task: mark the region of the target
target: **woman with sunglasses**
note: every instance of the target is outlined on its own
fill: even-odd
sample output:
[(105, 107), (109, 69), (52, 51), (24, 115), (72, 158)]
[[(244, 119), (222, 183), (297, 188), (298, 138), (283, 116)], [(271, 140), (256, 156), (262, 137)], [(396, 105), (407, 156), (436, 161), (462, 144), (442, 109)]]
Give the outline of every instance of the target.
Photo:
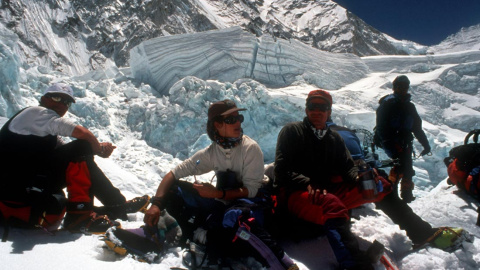
[[(206, 235), (207, 249), (210, 262), (216, 261), (215, 256), (222, 257), (222, 253), (229, 250), (224, 244), (231, 244), (235, 231), (230, 235), (224, 231), (225, 222), (224, 217), (225, 212), (231, 207), (236, 208), (236, 199), (247, 198), (255, 198), (264, 181), (264, 165), (263, 154), (259, 146), (254, 140), (243, 134), (241, 125), (244, 120), (244, 116), (238, 113), (247, 109), (238, 108), (232, 100), (224, 100), (211, 104), (208, 111), (207, 134), (212, 141), (211, 145), (199, 151), (177, 166), (162, 179), (155, 195), (152, 199), (152, 205), (145, 213), (144, 221), (149, 226), (157, 226), (163, 209), (176, 218), (182, 230), (182, 237), (181, 244), (185, 243), (187, 239), (193, 240), (199, 237), (193, 233), (195, 227), (200, 226), (207, 231)], [(203, 174), (214, 170), (217, 178), (216, 187), (209, 183), (191, 183), (178, 180), (188, 176)], [(284, 253), (285, 252), (270, 239), (268, 243), (278, 259), (277, 264), (281, 263), (286, 270), (294, 264)], [(242, 205), (243, 210), (248, 209), (249, 205)], [(192, 228), (192, 217), (196, 217)], [(229, 220), (236, 224), (238, 220)]]

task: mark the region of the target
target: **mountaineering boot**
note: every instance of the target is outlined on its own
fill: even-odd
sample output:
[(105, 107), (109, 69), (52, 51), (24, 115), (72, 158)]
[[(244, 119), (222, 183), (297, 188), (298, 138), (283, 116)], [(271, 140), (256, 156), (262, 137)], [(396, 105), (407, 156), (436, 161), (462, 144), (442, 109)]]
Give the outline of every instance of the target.
[(419, 244), (413, 246), (414, 249), (418, 249), (428, 245), (441, 249), (448, 252), (452, 252), (462, 247), (464, 242), (468, 242), (472, 243), (474, 239), (474, 236), (462, 228), (442, 227), (436, 228), (436, 232), (425, 240), (423, 243)]
[(401, 185), (400, 189), (401, 193), (400, 195), (403, 201), (407, 203), (408, 203), (412, 202), (415, 198), (413, 195), (414, 184), (411, 178), (403, 178), (401, 181)]
[(150, 196), (146, 195), (139, 197), (132, 198), (134, 199), (128, 200), (125, 204), (125, 209), (126, 213), (131, 213), (142, 212), (142, 213), (146, 211), (148, 206), (150, 202)]
[(115, 220), (115, 219), (128, 220), (127, 214), (130, 213), (142, 212), (146, 211), (148, 204), (149, 206), (150, 198), (148, 195), (145, 195), (140, 197), (136, 197), (132, 199), (127, 201), (123, 204), (94, 207), (94, 211), (99, 214), (104, 215), (108, 215), (110, 219)]
[(163, 242), (159, 239), (159, 235), (155, 228), (146, 226), (134, 229), (124, 229), (113, 227), (107, 230), (103, 238), (108, 247), (112, 249), (116, 253), (123, 256), (130, 254), (137, 260), (152, 263), (157, 260), (164, 250)]
[(98, 234), (105, 233), (107, 229), (113, 226), (119, 227), (120, 223), (116, 222), (112, 222), (107, 216), (103, 215), (99, 215), (92, 211), (92, 207), (90, 203), (73, 203), (69, 202), (71, 203), (67, 203), (67, 213), (64, 219), (63, 224), (63, 228), (73, 233)]

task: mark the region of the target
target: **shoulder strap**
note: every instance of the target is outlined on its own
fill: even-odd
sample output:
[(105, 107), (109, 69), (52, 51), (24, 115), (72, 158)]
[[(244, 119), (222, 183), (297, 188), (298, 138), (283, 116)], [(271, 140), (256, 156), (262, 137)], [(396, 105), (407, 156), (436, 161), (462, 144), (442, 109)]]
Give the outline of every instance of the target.
[(13, 116), (1, 127), (0, 134), (0, 139), (2, 136), (6, 136), (4, 134), (8, 131), (8, 127), (12, 121), (15, 117), (26, 109), (28, 108), (28, 107), (23, 109), (18, 112)]
[(469, 143), (468, 142), (471, 136), (473, 135), (473, 139), (472, 137), (474, 143), (478, 143), (478, 138), (480, 133), (480, 129), (475, 129), (471, 131), (470, 131), (465, 138), (464, 143), (465, 145)]

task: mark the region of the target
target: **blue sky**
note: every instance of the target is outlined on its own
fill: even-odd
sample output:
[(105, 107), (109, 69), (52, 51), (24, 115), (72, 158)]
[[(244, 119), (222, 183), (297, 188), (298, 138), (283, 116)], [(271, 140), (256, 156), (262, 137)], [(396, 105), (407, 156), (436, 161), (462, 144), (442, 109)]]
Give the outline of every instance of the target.
[(458, 32), (461, 28), (470, 26), (480, 24), (480, 0), (333, 0), (362, 19), (367, 23), (380, 31), (400, 40), (404, 39), (413, 41), (425, 45), (436, 45), (450, 35)]

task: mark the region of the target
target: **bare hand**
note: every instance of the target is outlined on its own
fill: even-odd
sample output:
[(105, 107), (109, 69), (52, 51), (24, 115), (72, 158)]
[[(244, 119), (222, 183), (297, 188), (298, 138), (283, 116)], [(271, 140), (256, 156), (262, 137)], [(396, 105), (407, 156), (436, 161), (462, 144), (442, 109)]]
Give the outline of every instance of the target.
[(194, 189), (197, 190), (197, 191), (201, 197), (206, 198), (217, 198), (219, 197), (219, 193), (220, 191), (212, 185), (208, 183), (194, 183), (193, 186)]
[(325, 189), (322, 190), (318, 188), (316, 189), (310, 185), (307, 187), (308, 193), (308, 197), (312, 202), (312, 204), (319, 205), (321, 204), (321, 201), (323, 197), (327, 194), (327, 190)]
[(161, 212), (159, 208), (155, 205), (153, 205), (145, 212), (144, 221), (148, 226), (156, 227), (160, 217)]
[(101, 150), (99, 154), (98, 154), (100, 157), (107, 158), (111, 155), (114, 149), (116, 149), (116, 145), (115, 147), (112, 143), (106, 142), (102, 142), (104, 143), (100, 143)]

